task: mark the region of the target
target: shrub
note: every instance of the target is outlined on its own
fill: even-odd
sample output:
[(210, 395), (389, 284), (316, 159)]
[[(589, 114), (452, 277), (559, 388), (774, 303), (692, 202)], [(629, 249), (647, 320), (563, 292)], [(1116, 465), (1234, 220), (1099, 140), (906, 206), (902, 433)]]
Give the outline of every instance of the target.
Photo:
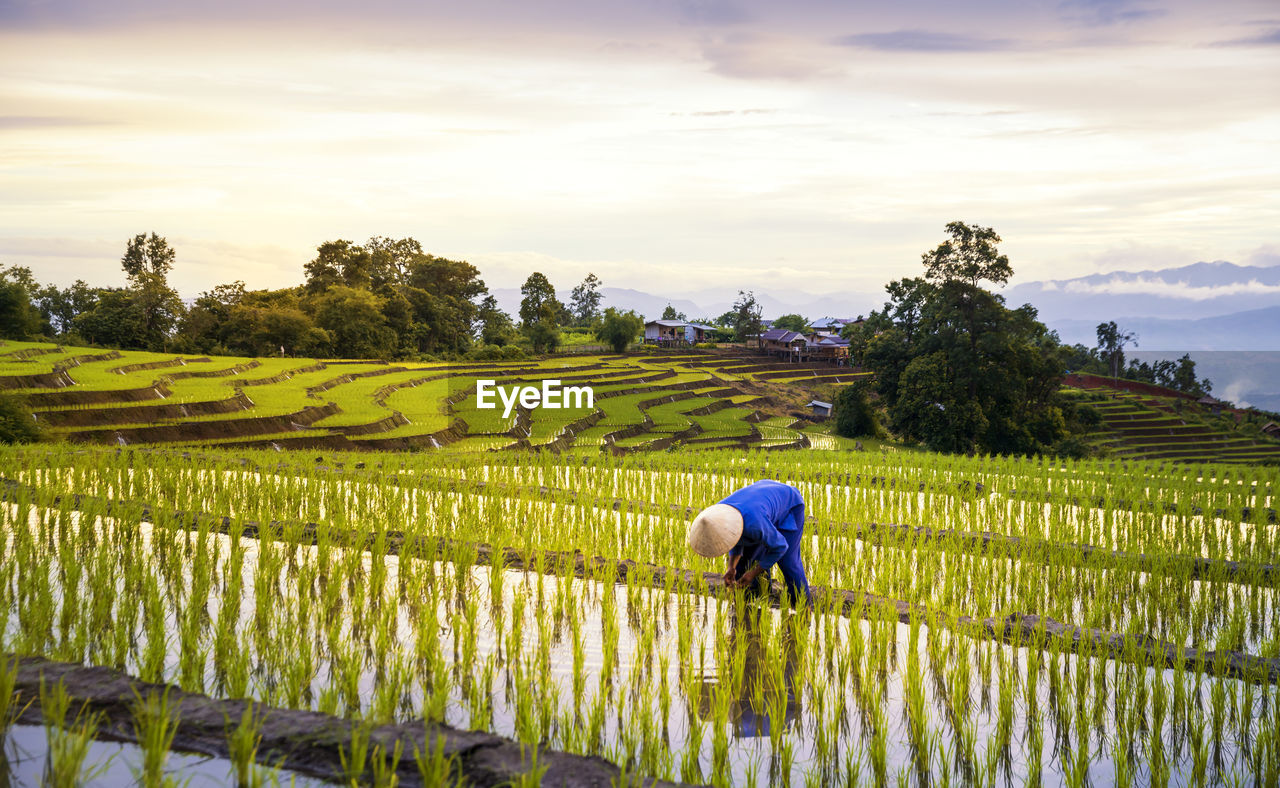
[(862, 437), (878, 437), (883, 433), (869, 400), (865, 384), (858, 382), (844, 387), (837, 395), (833, 404), (833, 412), (835, 423), (835, 431), (838, 435), (851, 438)]
[(42, 430), (22, 400), (14, 395), (0, 395), (0, 443), (23, 443), (39, 441), (42, 437)]

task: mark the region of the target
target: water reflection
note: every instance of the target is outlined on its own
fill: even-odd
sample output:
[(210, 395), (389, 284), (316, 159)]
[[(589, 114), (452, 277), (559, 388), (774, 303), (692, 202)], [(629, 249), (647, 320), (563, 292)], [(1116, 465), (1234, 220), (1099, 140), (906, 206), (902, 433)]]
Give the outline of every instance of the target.
[[(720, 670), (736, 670), (735, 660), (741, 660), (742, 677), (740, 694), (728, 704), (735, 738), (769, 738), (785, 731), (802, 714), (795, 681), (797, 657), (795, 643), (787, 633), (772, 643), (766, 641), (767, 630), (761, 627), (760, 616), (772, 615), (772, 611), (760, 605), (748, 605), (743, 609), (729, 611), (728, 638), (717, 661), (726, 667), (719, 669), (712, 668), (699, 672), (697, 707), (699, 716), (705, 721), (713, 721), (715, 716), (715, 697), (721, 682)], [(781, 625), (775, 632), (788, 633), (794, 631), (788, 621), (797, 614), (784, 612)], [(772, 730), (776, 724), (781, 730)]]

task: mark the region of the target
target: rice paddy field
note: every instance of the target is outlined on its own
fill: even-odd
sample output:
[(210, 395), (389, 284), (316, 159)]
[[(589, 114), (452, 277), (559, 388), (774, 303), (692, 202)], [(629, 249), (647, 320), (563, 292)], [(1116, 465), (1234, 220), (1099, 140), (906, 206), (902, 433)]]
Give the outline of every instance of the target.
[[(807, 392), (815, 386), (843, 385), (868, 374), (827, 364), (785, 364), (750, 354), (670, 353), (622, 356), (578, 355), (526, 361), (453, 363), (386, 363), (352, 360), (202, 357), (64, 347), (50, 344), (11, 342), (0, 346), (0, 390), (24, 395), (36, 418), (55, 439), (117, 446), (195, 444), (245, 448), (359, 450), (484, 450), (546, 448), (561, 451), (630, 453), (693, 445), (702, 448), (808, 448), (813, 425), (797, 418), (806, 412)], [(539, 386), (549, 381), (592, 388), (593, 402), (554, 409), (517, 404), (512, 408), (479, 408), (476, 387), (479, 380), (493, 380), (498, 387)]]
[[(49, 771), (72, 780), (93, 767), (77, 743), (110, 733), (139, 743), (139, 782), (159, 785), (167, 752), (215, 709), (231, 709), (219, 739), (242, 784), (262, 784), (274, 765), (337, 784), (608, 785), (1276, 785), (1280, 777), (1280, 638), (1275, 467), (1159, 461), (1057, 461), (738, 445), (695, 451), (490, 451), (479, 441), (508, 425), (494, 422), (441, 450), (406, 453), (61, 443), (0, 449), (0, 651), (0, 721), (47, 719)], [(723, 563), (696, 557), (685, 543), (695, 511), (762, 477), (794, 484), (808, 503), (803, 553), (815, 600), (796, 609), (724, 588)], [(76, 714), (59, 686), (29, 690), (36, 663), (94, 667), (118, 686), (141, 687), (126, 716)], [(705, 382), (692, 365), (676, 371), (693, 395), (646, 408), (648, 432), (669, 435), (708, 408)], [(303, 725), (282, 739), (271, 721), (283, 717), (338, 730), (331, 767), (320, 768), (289, 747), (320, 749)], [(523, 416), (531, 435), (553, 433)], [(606, 412), (587, 432), (623, 415)], [(184, 700), (167, 705), (160, 684)], [(515, 755), (495, 767), (496, 751)]]

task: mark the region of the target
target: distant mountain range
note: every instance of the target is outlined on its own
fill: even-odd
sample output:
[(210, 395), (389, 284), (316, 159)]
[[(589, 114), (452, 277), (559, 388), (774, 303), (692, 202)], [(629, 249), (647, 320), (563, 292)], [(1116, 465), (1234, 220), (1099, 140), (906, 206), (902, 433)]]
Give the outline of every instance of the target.
[[(1280, 350), (1280, 266), (1242, 266), (1221, 260), (1161, 270), (1121, 271), (1062, 280), (1027, 282), (1000, 291), (1011, 308), (1028, 302), (1037, 308), (1040, 318), (1066, 342), (1096, 345), (1096, 324), (1111, 320), (1137, 335), (1139, 349), (1179, 351)], [(738, 293), (733, 289), (711, 289), (667, 295), (657, 295), (632, 289), (606, 287), (601, 290), (604, 305), (634, 310), (650, 319), (659, 318), (668, 303), (691, 319), (714, 318), (730, 309)], [(813, 320), (825, 316), (852, 318), (881, 307), (886, 299), (884, 291), (819, 294), (792, 292), (755, 293), (767, 319), (794, 312)], [(517, 288), (499, 288), (492, 291), (503, 309), (517, 315), (521, 296)]]
[(1137, 334), (1139, 348), (1157, 350), (1280, 350), (1280, 266), (1242, 266), (1221, 260), (1168, 269), (1098, 274), (1072, 279), (1025, 283), (1007, 289), (1003, 293), (1009, 306), (1029, 303), (1036, 307), (1042, 320), (1067, 343), (1096, 344), (1096, 325), (1112, 319), (1123, 329)]
[(1166, 320), (1197, 319), (1252, 311), (1280, 305), (1280, 267), (1239, 266), (1224, 260), (1210, 263), (1202, 262), (1178, 268), (1133, 272), (1121, 271), (1063, 280), (1023, 283), (1002, 292), (1010, 306), (1031, 303), (1038, 309), (1041, 319), (1049, 323), (1062, 320), (1100, 321), (1136, 318), (1158, 318)]

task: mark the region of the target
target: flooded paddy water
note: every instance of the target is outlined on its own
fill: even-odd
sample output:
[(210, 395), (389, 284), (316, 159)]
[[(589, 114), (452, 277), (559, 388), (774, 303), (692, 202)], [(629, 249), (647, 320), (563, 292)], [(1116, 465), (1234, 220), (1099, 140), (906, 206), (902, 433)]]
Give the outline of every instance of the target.
[[(138, 496), (132, 473), (60, 475), (53, 487), (100, 496), (97, 500), (3, 504), (0, 605), (6, 605), (5, 650), (120, 667), (129, 674), (202, 692), (382, 722), (427, 718), (570, 752), (602, 755), (633, 774), (717, 785), (946, 784), (1267, 784), (1278, 777), (1276, 685), (1214, 675), (1215, 647), (1274, 658), (1277, 648), (1275, 581), (1213, 575), (1191, 579), (1176, 568), (1147, 573), (1070, 552), (973, 555), (961, 543), (857, 539), (825, 525), (878, 510), (931, 526), (1049, 538), (1112, 531), (1111, 541), (1079, 539), (1137, 553), (1157, 542), (1140, 531), (1170, 516), (917, 491), (806, 489), (816, 526), (809, 540), (815, 580), (931, 604), (938, 619), (850, 618), (819, 597), (814, 610), (785, 610), (631, 565), (605, 561), (582, 570), (527, 561), (532, 572), (489, 566), (475, 544), (579, 546), (590, 554), (706, 569), (683, 550), (684, 513), (628, 510), (626, 501), (697, 505), (685, 473), (647, 480), (635, 469), (612, 469), (628, 486), (570, 500), (556, 489), (588, 490), (586, 470), (487, 467), (487, 490), (403, 489), (405, 473), (392, 483), (320, 475), (289, 480), (239, 470), (151, 469), (143, 486), (160, 502), (213, 512), (236, 511), (235, 524), (273, 510), (281, 515), (279, 530), (255, 538), (165, 509), (107, 511), (101, 501)], [(947, 616), (1048, 612), (1061, 620), (1132, 635), (1133, 651), (1116, 657), (1079, 643), (1010, 644), (946, 622)], [(1203, 535), (1204, 517), (1174, 514), (1162, 539), (1199, 541), (1214, 560), (1247, 556), (1227, 539)], [(1139, 647), (1152, 635), (1204, 649), (1204, 664), (1149, 665)], [(308, 527), (317, 520), (362, 535), (360, 550)], [(1253, 521), (1247, 539), (1273, 539), (1274, 526)], [(391, 524), (414, 530), (416, 542), (387, 536)], [(495, 486), (557, 482), (527, 494)], [(451, 478), (481, 473), (464, 465)], [(48, 485), (37, 473), (23, 482)]]

